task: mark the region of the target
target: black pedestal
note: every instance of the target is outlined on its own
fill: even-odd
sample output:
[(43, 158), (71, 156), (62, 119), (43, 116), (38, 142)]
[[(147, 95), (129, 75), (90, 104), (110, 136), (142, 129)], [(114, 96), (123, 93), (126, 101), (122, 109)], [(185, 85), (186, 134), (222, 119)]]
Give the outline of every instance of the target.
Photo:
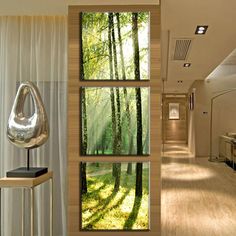
[(42, 167), (30, 167), (28, 170), (27, 167), (22, 167), (9, 171), (6, 173), (7, 177), (11, 177), (26, 178), (34, 178), (44, 174), (48, 172), (48, 168)]

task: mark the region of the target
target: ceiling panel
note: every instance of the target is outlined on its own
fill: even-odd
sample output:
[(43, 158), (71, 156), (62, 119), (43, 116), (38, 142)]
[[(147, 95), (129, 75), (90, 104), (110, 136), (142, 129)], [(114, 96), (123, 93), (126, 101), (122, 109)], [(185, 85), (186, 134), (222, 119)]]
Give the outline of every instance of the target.
[(0, 15), (63, 15), (67, 14), (68, 10), (68, 5), (159, 5), (159, 0), (104, 0), (100, 1), (96, 0), (0, 0)]
[[(167, 70), (167, 78), (166, 89), (172, 92), (176, 90), (182, 92), (186, 91), (186, 87), (191, 85), (196, 80), (203, 80), (223, 61), (225, 57), (229, 55), (236, 46), (236, 27), (235, 29), (236, 16), (235, 12), (236, 6), (236, 0), (228, 0), (226, 5), (225, 0), (209, 0), (205, 1), (185, 0), (180, 0), (176, 1), (170, 0), (161, 1), (162, 17), (162, 31), (170, 31), (169, 52), (165, 51), (164, 53), (168, 54), (168, 64), (166, 61), (164, 65), (168, 65), (168, 67), (161, 70)], [(172, 57), (174, 50), (174, 43), (176, 38), (192, 38), (192, 43), (185, 61), (174, 61)], [(208, 29), (205, 35), (195, 35), (196, 25), (209, 25)], [(229, 65), (235, 64), (236, 59), (236, 55), (224, 63), (231, 64)], [(186, 62), (191, 62), (191, 67), (185, 69), (182, 65)], [(180, 85), (176, 85), (178, 80), (186, 81)]]

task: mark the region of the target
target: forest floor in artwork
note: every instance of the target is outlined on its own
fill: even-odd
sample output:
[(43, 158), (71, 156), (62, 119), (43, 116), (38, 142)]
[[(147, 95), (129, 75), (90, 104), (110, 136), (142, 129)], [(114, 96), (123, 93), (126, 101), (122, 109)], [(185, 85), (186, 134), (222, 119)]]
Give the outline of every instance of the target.
[[(95, 165), (93, 170), (88, 168), (87, 182), (88, 188), (88, 193), (82, 195), (82, 229), (85, 230), (145, 230), (149, 229), (149, 169), (144, 166), (143, 171), (143, 192), (142, 197), (135, 197), (136, 174), (133, 166), (133, 174), (128, 175), (123, 167), (121, 171), (121, 178), (120, 187), (118, 192), (114, 192), (114, 179), (111, 172), (108, 167), (99, 169), (98, 175), (94, 174), (98, 169)], [(105, 168), (108, 170), (106, 174)]]

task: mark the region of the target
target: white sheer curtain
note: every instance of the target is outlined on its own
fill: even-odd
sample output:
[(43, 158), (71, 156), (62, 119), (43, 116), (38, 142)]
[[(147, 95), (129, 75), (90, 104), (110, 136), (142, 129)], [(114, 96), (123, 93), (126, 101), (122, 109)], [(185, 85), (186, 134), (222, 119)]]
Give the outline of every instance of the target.
[[(6, 132), (7, 122), (16, 93), (17, 87), (21, 81), (31, 80), (35, 82), (38, 86), (45, 105), (50, 125), (50, 137), (46, 144), (31, 151), (31, 166), (46, 166), (54, 172), (54, 236), (66, 236), (66, 197), (67, 141), (67, 123), (66, 119), (67, 115), (67, 16), (32, 16), (8, 17), (2, 16), (0, 19), (0, 177), (5, 176), (6, 171), (21, 166), (25, 166), (26, 160), (26, 151), (15, 147), (7, 141)], [(3, 218), (1, 224), (3, 228), (2, 232), (4, 236), (16, 236), (20, 235), (21, 221), (21, 191), (4, 189), (2, 199), (2, 214)], [(36, 201), (36, 226), (35, 235), (42, 236), (49, 236), (49, 214), (48, 183), (41, 187), (37, 187)], [(26, 220), (26, 225), (29, 226), (29, 213), (25, 214)], [(26, 212), (29, 212), (29, 205), (26, 204)]]

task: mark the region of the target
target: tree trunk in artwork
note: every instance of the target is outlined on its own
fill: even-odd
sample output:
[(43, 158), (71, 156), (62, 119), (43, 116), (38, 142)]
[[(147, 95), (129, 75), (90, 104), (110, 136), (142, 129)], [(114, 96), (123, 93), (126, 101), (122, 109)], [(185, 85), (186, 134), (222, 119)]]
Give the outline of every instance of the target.
[(104, 155), (105, 153), (105, 141), (107, 137), (106, 136), (106, 131), (105, 131), (102, 136), (101, 145), (101, 154)]
[[(132, 13), (132, 35), (133, 41), (134, 61), (134, 74), (135, 80), (141, 80), (140, 75), (140, 63), (139, 50), (138, 31), (138, 13)], [(135, 88), (136, 92), (136, 109), (137, 129), (137, 155), (141, 155), (143, 154), (142, 135), (142, 108), (141, 89), (139, 88)]]
[[(111, 119), (112, 124), (112, 128), (113, 146), (113, 153), (114, 155), (117, 151), (117, 145), (116, 147), (117, 142), (116, 127), (116, 112), (115, 101), (115, 97), (114, 88), (110, 88), (110, 92), (111, 108), (111, 113), (112, 121)], [(110, 76), (110, 80), (113, 80), (113, 62), (112, 45), (112, 27), (114, 28), (113, 18), (113, 14), (111, 13), (109, 13), (108, 22), (108, 35), (109, 61)]]
[[(118, 155), (121, 154), (121, 140), (122, 136), (121, 123), (121, 112), (120, 97), (119, 88), (116, 88), (116, 101), (117, 111), (116, 115), (117, 119), (117, 130), (116, 134), (117, 138), (116, 150)], [(108, 14), (111, 15), (111, 30), (112, 40), (113, 52), (114, 56), (113, 57), (114, 65), (115, 79), (119, 81), (118, 65), (117, 55), (116, 42), (114, 24), (114, 17), (113, 13)]]
[(121, 62), (122, 76), (122, 80), (126, 80), (126, 76), (125, 67), (124, 59), (123, 46), (121, 34), (120, 18), (120, 13), (116, 13), (117, 26), (118, 38), (120, 50)]
[(139, 48), (138, 31), (138, 13), (132, 13), (132, 37), (133, 43), (134, 61), (134, 68), (135, 80), (140, 80), (140, 65)]
[[(115, 99), (114, 88), (110, 88), (110, 92), (111, 108), (111, 113), (112, 121), (111, 119), (112, 125), (112, 132), (113, 142), (112, 149), (114, 155), (116, 152), (116, 116)], [(113, 22), (113, 17), (112, 13), (109, 13), (108, 20), (108, 39), (109, 57), (109, 62), (110, 76), (110, 80), (113, 80), (113, 63), (112, 44), (112, 38), (111, 34)], [(116, 175), (116, 163), (113, 163), (112, 166), (112, 176), (115, 177)]]
[(111, 113), (112, 123), (112, 131), (113, 143), (112, 148), (113, 146), (112, 154), (116, 154), (117, 152), (117, 136), (116, 131), (117, 127), (116, 129), (117, 124), (116, 119), (116, 112), (115, 101), (115, 97), (114, 88), (110, 88), (110, 92), (111, 106), (111, 111), (112, 115)]
[(112, 168), (112, 174), (115, 179), (114, 190), (114, 192), (116, 187), (116, 183), (117, 177), (116, 179), (117, 175), (117, 163), (113, 163)]
[(143, 155), (143, 151), (142, 134), (142, 112), (141, 95), (141, 90), (140, 88), (136, 88), (136, 104), (137, 118), (136, 116), (137, 122), (137, 155)]
[[(85, 88), (82, 88), (81, 91), (82, 94), (81, 95), (82, 117), (82, 132), (83, 136), (82, 143), (82, 151), (81, 149), (82, 155), (86, 155), (87, 153), (87, 139), (88, 141), (87, 134), (87, 119), (86, 102), (86, 95)], [(87, 187), (86, 170), (86, 163), (82, 163), (81, 166), (81, 190), (82, 194), (88, 193), (87, 192)]]
[[(121, 152), (121, 139), (122, 135), (121, 130), (121, 112), (120, 99), (119, 88), (116, 88), (116, 108), (117, 106), (116, 119), (116, 144), (115, 154), (120, 154)], [(116, 80), (119, 80), (118, 67), (117, 57), (116, 42), (115, 37), (114, 22), (114, 18), (113, 13), (109, 13), (109, 29), (111, 29), (111, 38), (112, 42), (113, 56), (111, 57), (114, 63), (114, 67), (115, 77)], [(120, 183), (121, 167), (121, 163), (116, 163), (114, 164), (113, 165), (113, 176), (115, 177), (115, 181), (114, 190), (115, 192), (119, 191)], [(112, 54), (112, 50), (110, 50), (111, 52)]]
[(115, 34), (114, 23), (114, 18), (113, 13), (109, 13), (109, 15), (111, 23), (111, 32), (112, 42), (112, 46), (114, 57), (113, 56), (114, 65), (115, 79), (118, 80), (119, 80), (118, 67), (117, 55), (116, 42)]
[(119, 190), (120, 184), (121, 170), (121, 163), (116, 163), (115, 166), (115, 181), (114, 188), (114, 192), (118, 192)]
[(136, 166), (136, 184), (135, 193), (135, 197), (141, 197), (142, 195), (142, 180), (143, 164), (141, 163), (137, 163)]
[[(129, 138), (130, 138), (129, 153), (133, 153), (133, 135), (131, 134)], [(130, 174), (131, 176), (132, 172), (132, 163), (128, 163), (127, 170), (127, 174)]]
[(128, 163), (127, 168), (127, 174), (132, 175), (132, 163)]
[(116, 163), (113, 163), (112, 166), (112, 175), (115, 179), (116, 175)]
[[(117, 25), (118, 36), (120, 51), (121, 59), (122, 77), (123, 80), (126, 80), (126, 76), (124, 59), (123, 46), (121, 34), (120, 17), (120, 13), (116, 13)], [(129, 140), (129, 153), (127, 154), (131, 154), (132, 146), (131, 148), (132, 142), (130, 138), (131, 137), (132, 137), (131, 133), (130, 124), (131, 121), (130, 116), (130, 110), (128, 98), (127, 90), (124, 86), (123, 90), (125, 101), (126, 109), (126, 113), (125, 113), (127, 121), (127, 129)], [(127, 167), (127, 172), (128, 174), (132, 174), (132, 165), (130, 162)]]
[[(141, 80), (140, 75), (140, 63), (139, 50), (138, 29), (138, 13), (132, 13), (132, 35), (133, 41), (134, 61), (134, 74), (135, 80)], [(136, 88), (136, 109), (137, 129), (137, 155), (141, 155), (143, 154), (142, 135), (142, 107), (141, 90), (140, 88)], [(141, 163), (137, 163), (136, 166), (136, 183), (135, 196), (137, 197), (141, 197), (142, 195), (142, 174), (143, 164)]]
[(88, 139), (87, 132), (87, 117), (86, 100), (86, 92), (85, 88), (81, 88), (81, 98), (82, 114), (82, 147), (81, 149), (82, 155), (86, 155), (87, 153), (87, 143)]
[(84, 163), (81, 163), (81, 192), (82, 194), (86, 194), (87, 192), (87, 186), (86, 171), (86, 163), (82, 162)]
[(82, 80), (86, 79), (84, 77), (84, 67), (83, 52), (83, 46), (82, 39), (83, 41), (82, 36), (82, 14), (84, 13), (81, 13), (79, 17), (80, 19), (80, 23), (81, 21), (79, 32), (80, 30), (80, 38), (79, 36), (80, 42), (80, 72), (81, 80)]
[(117, 113), (117, 145), (116, 149), (117, 153), (116, 153), (117, 155), (121, 154), (121, 142), (122, 137), (121, 120), (121, 110), (120, 99), (119, 88), (116, 88), (116, 97)]

